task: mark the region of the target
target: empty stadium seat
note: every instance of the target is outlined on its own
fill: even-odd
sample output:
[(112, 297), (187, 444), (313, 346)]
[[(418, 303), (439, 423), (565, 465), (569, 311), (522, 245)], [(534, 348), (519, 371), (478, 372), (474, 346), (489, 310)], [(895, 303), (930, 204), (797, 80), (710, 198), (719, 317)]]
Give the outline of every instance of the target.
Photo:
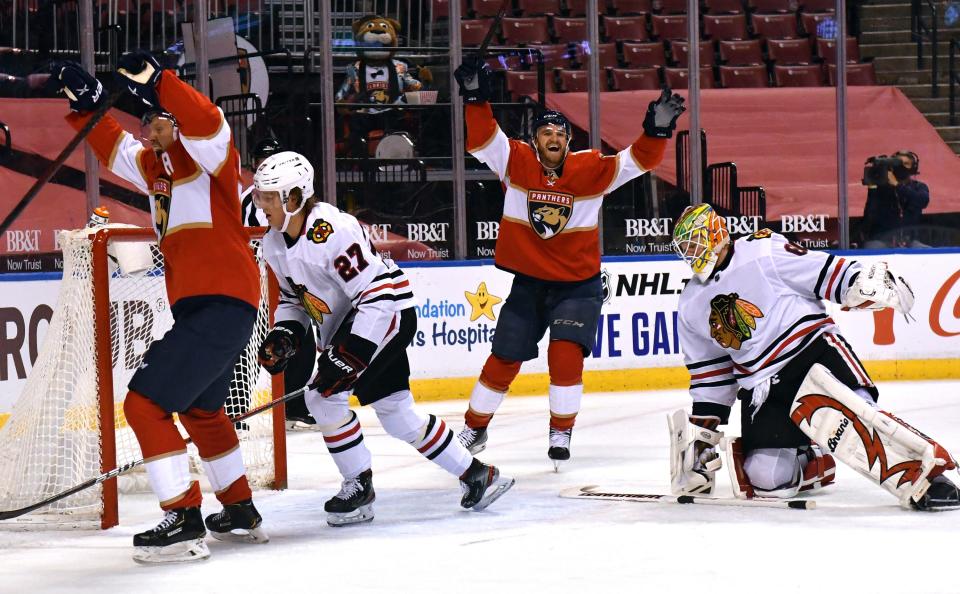
[[(449, 18), (449, 10), (450, 0), (432, 0), (433, 18), (435, 20)], [(461, 10), (461, 18), (466, 18), (468, 14), (468, 6), (466, 0), (460, 0)]]
[[(527, 49), (534, 50), (538, 50), (542, 56), (544, 67), (548, 70), (560, 68), (569, 68), (573, 53), (567, 45), (563, 44), (530, 44)], [(524, 59), (529, 63), (532, 68), (536, 68), (538, 57), (536, 53), (532, 52)]]
[(751, 10), (758, 13), (768, 14), (775, 13), (795, 13), (797, 9), (797, 0), (748, 0), (748, 5)]
[(577, 43), (588, 39), (587, 30), (587, 22), (585, 18), (566, 18), (556, 17), (553, 19), (554, 31), (557, 42), (564, 43)]
[(763, 64), (760, 40), (754, 38), (753, 40), (727, 41), (719, 41), (719, 51), (721, 60), (728, 66), (739, 66), (746, 65)]
[(660, 88), (660, 77), (656, 68), (627, 69), (616, 68), (611, 70), (613, 85), (613, 89), (617, 91), (634, 90), (654, 90)]
[[(847, 86), (871, 86), (877, 84), (876, 75), (873, 63), (868, 63), (852, 64), (848, 63), (846, 66), (847, 74)], [(836, 65), (831, 64), (827, 66), (830, 86), (836, 86)]]
[(706, 0), (706, 4), (709, 14), (739, 14), (744, 12), (744, 8), (742, 0)]
[(518, 18), (503, 18), (501, 24), (504, 40), (507, 45), (519, 44), (542, 43), (550, 43), (550, 37), (546, 17), (522, 17)]
[(654, 0), (654, 11), (660, 14), (686, 14), (687, 10), (687, 0)]
[(478, 19), (474, 20), (464, 19), (461, 22), (461, 42), (463, 46), (480, 46), (493, 21), (490, 19)]
[(643, 16), (603, 16), (602, 21), (606, 39), (610, 41), (644, 41), (649, 39), (646, 26), (646, 18)]
[(797, 20), (795, 14), (755, 14), (751, 16), (753, 29), (757, 36), (766, 39), (784, 39), (799, 38), (799, 33), (797, 27)]
[(728, 88), (760, 88), (769, 86), (769, 82), (767, 70), (765, 66), (758, 65), (756, 66), (720, 66), (720, 78), (721, 86)]
[(836, 5), (834, 0), (800, 0), (800, 5), (803, 12), (821, 12), (834, 13), (836, 9)]
[[(666, 68), (664, 71), (666, 84), (673, 90), (688, 88), (688, 73), (687, 69), (679, 68)], [(700, 68), (700, 88), (714, 88), (715, 84), (712, 68), (708, 67)]]
[(719, 40), (737, 40), (750, 38), (747, 32), (746, 21), (744, 15), (740, 14), (722, 15), (708, 15), (703, 15), (703, 32), (706, 37)]
[(834, 15), (830, 13), (814, 13), (800, 12), (800, 21), (804, 32), (811, 35), (816, 35), (817, 24), (828, 19), (833, 19)]
[[(619, 67), (619, 63), (616, 48), (616, 43), (599, 43), (599, 60), (601, 68), (614, 68)], [(583, 43), (572, 45), (570, 52), (573, 58), (580, 68), (587, 68), (589, 59), (590, 47), (587, 41)]]
[(523, 16), (550, 15), (560, 15), (560, 0), (517, 0), (517, 5)]
[[(559, 70), (560, 92), (588, 92), (588, 71), (584, 70)], [(600, 86), (600, 90), (605, 92), (609, 90), (607, 82), (606, 70), (600, 72), (601, 79)]]
[[(613, 11), (618, 15), (628, 15), (647, 14), (651, 13), (653, 9), (652, 4), (652, 0), (610, 0), (609, 4)], [(567, 1), (569, 6), (570, 0)]]
[[(485, 17), (492, 17), (497, 15), (502, 4), (502, 0), (471, 0), (473, 11), (476, 16)], [(510, 6), (508, 5), (507, 15), (510, 16)]]
[(486, 58), (486, 62), (493, 71), (512, 70), (522, 69), (523, 63), (522, 59), (516, 55), (494, 55)]
[[(817, 39), (817, 53), (819, 57), (823, 59), (826, 64), (836, 64), (837, 42), (835, 39)], [(846, 58), (847, 62), (860, 62), (860, 52), (858, 42), (856, 38), (851, 36), (847, 38), (846, 52), (847, 52)]]
[(820, 65), (774, 65), (774, 78), (776, 86), (781, 87), (816, 87), (823, 86), (823, 73)]
[(810, 45), (806, 39), (767, 39), (767, 52), (770, 60), (782, 65), (787, 64), (807, 64), (812, 63), (812, 58)]
[(682, 39), (687, 39), (687, 15), (653, 15), (651, 16), (653, 34), (661, 40)]
[(579, 17), (586, 16), (587, 8), (587, 0), (566, 0), (565, 4), (571, 17)]
[(623, 45), (623, 54), (625, 63), (629, 66), (634, 67), (662, 67), (666, 65), (665, 53), (663, 44), (659, 42), (633, 43), (625, 42)]
[[(517, 99), (523, 96), (536, 96), (538, 92), (538, 80), (536, 71), (506, 71), (507, 90)], [(553, 91), (553, 79), (552, 75), (548, 73), (545, 79), (545, 90), (548, 92)]]
[[(685, 41), (674, 40), (670, 42), (671, 54), (676, 66), (681, 67), (688, 67), (689, 51), (689, 43)], [(712, 42), (708, 41), (701, 41), (699, 58), (701, 67), (706, 66), (713, 66), (715, 62)]]

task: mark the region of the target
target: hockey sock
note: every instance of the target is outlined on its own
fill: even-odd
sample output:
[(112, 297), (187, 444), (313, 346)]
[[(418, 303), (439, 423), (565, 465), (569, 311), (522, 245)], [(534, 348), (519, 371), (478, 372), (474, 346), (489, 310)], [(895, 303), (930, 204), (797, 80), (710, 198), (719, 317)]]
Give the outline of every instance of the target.
[(486, 427), (503, 400), (510, 385), (520, 371), (521, 361), (509, 361), (491, 354), (485, 363), (480, 377), (471, 394), (469, 408), (465, 416), (466, 425), (473, 429)]
[(174, 423), (171, 415), (150, 399), (134, 391), (129, 391), (124, 401), (124, 413), (128, 423), (135, 433), (143, 455), (149, 481), (152, 489), (157, 496), (163, 509), (199, 506), (202, 498), (198, 484), (190, 479), (189, 464), (185, 443)]
[(461, 443), (454, 436), (453, 432), (446, 426), (445, 422), (434, 415), (430, 414), (423, 434), (423, 438), (413, 444), (422, 455), (440, 466), (445, 470), (458, 477), (464, 473), (471, 464), (473, 457)]
[(226, 505), (249, 499), (253, 496), (246, 477), (240, 448), (234, 425), (230, 422), (222, 407), (215, 411), (207, 411), (197, 408), (192, 408), (179, 415), (180, 420), (198, 448), (205, 473), (219, 500)]
[(363, 435), (357, 415), (354, 411), (349, 411), (346, 421), (338, 427), (332, 430), (321, 429), (327, 448), (343, 477), (348, 478), (354, 478), (367, 469), (371, 468), (371, 454), (363, 442)]
[(549, 396), (550, 414), (550, 427), (561, 431), (573, 428), (580, 407), (583, 390), (582, 377), (584, 358), (582, 347), (578, 344), (571, 341), (561, 340), (552, 340), (548, 348), (548, 364), (550, 376)]

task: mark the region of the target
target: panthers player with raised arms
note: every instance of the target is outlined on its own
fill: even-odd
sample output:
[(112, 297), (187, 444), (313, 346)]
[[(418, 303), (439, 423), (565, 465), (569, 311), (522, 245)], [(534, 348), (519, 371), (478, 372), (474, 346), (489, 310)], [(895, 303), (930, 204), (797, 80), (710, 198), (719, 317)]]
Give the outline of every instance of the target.
[[(192, 561), (211, 555), (204, 541), (207, 528), (219, 539), (242, 537), (255, 542), (267, 542), (246, 476), (237, 434), (224, 409), (235, 364), (250, 339), (259, 303), (259, 274), (241, 221), (238, 195), (239, 155), (233, 146), (231, 130), (219, 108), (168, 70), (164, 70), (148, 52), (125, 53), (118, 61), (118, 81), (149, 107), (143, 121), (148, 128), (149, 149), (108, 114), (92, 129), (87, 140), (101, 162), (149, 196), (158, 244), (164, 260), (164, 279), (174, 324), (163, 337), (150, 343), (140, 366), (131, 378), (123, 405), (126, 420), (134, 432), (143, 455), (150, 484), (166, 514), (156, 528), (134, 535), (135, 560), (146, 563)], [(53, 67), (73, 111), (66, 119), (73, 127), (82, 128), (104, 97), (101, 84), (76, 63), (64, 62)], [(223, 507), (222, 512), (201, 518), (202, 495), (198, 483), (190, 478), (187, 446), (172, 418), (174, 412), (195, 443), (208, 479)]]
[[(679, 339), (691, 377), (692, 415), (680, 410), (667, 417), (671, 438), (671, 480), (673, 493), (710, 493), (722, 461), (715, 448), (722, 445), (736, 497), (791, 497), (802, 491), (811, 493), (833, 482), (836, 457), (896, 496), (903, 507), (922, 510), (956, 509), (960, 504), (957, 487), (943, 473), (957, 464), (944, 447), (877, 405), (878, 390), (825, 307), (826, 300), (854, 310), (893, 308), (907, 316), (915, 300), (910, 286), (881, 261), (867, 268), (856, 260), (808, 250), (766, 229), (731, 242), (724, 222), (708, 204), (687, 208), (677, 221), (673, 235), (675, 249), (695, 273), (679, 297)], [(726, 423), (736, 399), (740, 399), (741, 437), (725, 440), (717, 427)]]
[(598, 219), (604, 196), (660, 164), (667, 141), (684, 109), (682, 98), (665, 89), (659, 99), (650, 103), (643, 121), (643, 132), (632, 145), (612, 156), (594, 150), (570, 152), (572, 126), (560, 112), (548, 111), (533, 121), (534, 139), (529, 143), (507, 138), (496, 122), (490, 106), (489, 67), (476, 57), (469, 57), (454, 72), (466, 104), (467, 150), (496, 173), (504, 187), (504, 206), (496, 248), (496, 266), (514, 274), (512, 287), (498, 320), (490, 354), (475, 385), (459, 438), (473, 453), (483, 450), (487, 441), (487, 427), (524, 362), (538, 357), (538, 343), (549, 327), (550, 340), (548, 348), (550, 421), (548, 455), (557, 470), (561, 461), (569, 459), (571, 434), (581, 402), (584, 359), (594, 345), (602, 302)]
[(259, 361), (270, 373), (280, 373), (301, 347), (307, 330), (314, 328), (319, 352), (316, 374), (304, 399), (343, 478), (341, 491), (325, 503), (329, 525), (336, 526), (372, 520), (375, 494), (372, 483), (371, 455), (365, 445), (357, 414), (349, 409), (348, 398), (354, 393), (362, 405), (372, 405), (386, 433), (415, 447), (419, 453), (460, 479), (463, 492), (462, 507), (483, 510), (511, 487), (515, 481), (472, 457), (441, 418), (417, 410), (409, 386), (410, 372), (406, 349), (416, 331), (417, 318), (412, 290), (404, 272), (390, 260), (381, 258), (356, 218), (314, 197), (312, 165), (296, 152), (282, 152), (266, 158), (254, 174), (254, 204), (263, 211), (271, 229), (263, 240), (263, 252), (280, 285), (281, 299), (275, 314), (276, 323), (260, 347)]

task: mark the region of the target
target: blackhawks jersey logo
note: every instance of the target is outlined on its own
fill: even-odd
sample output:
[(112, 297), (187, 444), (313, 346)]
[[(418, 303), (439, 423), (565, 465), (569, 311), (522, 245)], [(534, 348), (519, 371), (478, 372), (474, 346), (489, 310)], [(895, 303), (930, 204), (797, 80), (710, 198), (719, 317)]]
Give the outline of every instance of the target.
[(297, 298), (308, 315), (316, 324), (321, 325), (323, 322), (323, 315), (333, 313), (325, 301), (309, 292), (304, 285), (294, 283), (290, 277), (287, 277), (287, 281), (293, 288)]
[(334, 231), (332, 225), (323, 219), (317, 219), (307, 233), (307, 238), (311, 241), (318, 244), (326, 242), (328, 238)]
[(739, 350), (744, 342), (752, 338), (753, 332), (757, 328), (756, 318), (765, 317), (758, 307), (748, 301), (739, 298), (738, 293), (716, 295), (710, 302), (709, 328), (711, 337), (722, 347)]
[(573, 196), (569, 194), (543, 190), (531, 190), (527, 193), (529, 222), (536, 233), (543, 239), (548, 239), (560, 233), (568, 222), (573, 206)]

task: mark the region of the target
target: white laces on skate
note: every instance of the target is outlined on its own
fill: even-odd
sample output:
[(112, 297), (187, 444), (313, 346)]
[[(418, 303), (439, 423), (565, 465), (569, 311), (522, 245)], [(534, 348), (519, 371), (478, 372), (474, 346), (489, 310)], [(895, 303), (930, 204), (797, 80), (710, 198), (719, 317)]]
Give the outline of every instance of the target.
[(342, 484), (341, 489), (335, 496), (336, 498), (346, 500), (348, 499), (360, 491), (362, 487), (358, 478), (350, 478), (344, 480)]
[(159, 532), (163, 531), (167, 529), (171, 526), (177, 522), (178, 516), (177, 512), (173, 510), (168, 510), (163, 519), (151, 532)]
[(562, 431), (551, 428), (549, 436), (549, 446), (554, 447), (569, 448), (571, 439), (572, 430), (566, 430)]
[(478, 431), (475, 429), (465, 426), (459, 433), (457, 437), (459, 441), (464, 447), (468, 447), (473, 444), (476, 439)]

